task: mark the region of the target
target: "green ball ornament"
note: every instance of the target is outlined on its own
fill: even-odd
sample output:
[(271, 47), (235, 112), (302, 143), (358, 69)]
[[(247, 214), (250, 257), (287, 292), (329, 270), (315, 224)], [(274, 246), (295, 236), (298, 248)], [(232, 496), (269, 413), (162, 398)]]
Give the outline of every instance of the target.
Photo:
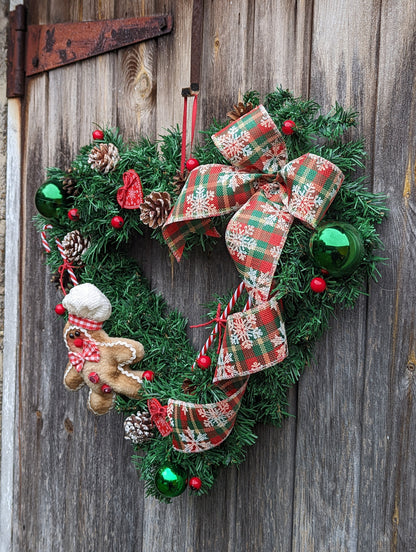
[(310, 239), (309, 247), (312, 258), (319, 267), (328, 271), (330, 275), (336, 277), (349, 275), (355, 270), (361, 261), (364, 251), (363, 242), (360, 234), (351, 224), (343, 222), (332, 221), (319, 226)]
[(54, 181), (47, 181), (40, 186), (35, 195), (35, 204), (37, 209), (41, 215), (48, 219), (53, 219), (57, 217), (60, 210), (66, 210), (67, 206), (66, 196), (61, 183), (58, 183)]
[(185, 471), (181, 466), (168, 463), (167, 464), (160, 466), (156, 473), (155, 480), (155, 484), (160, 493), (168, 498), (172, 498), (178, 496), (185, 490), (187, 483), (187, 476)]

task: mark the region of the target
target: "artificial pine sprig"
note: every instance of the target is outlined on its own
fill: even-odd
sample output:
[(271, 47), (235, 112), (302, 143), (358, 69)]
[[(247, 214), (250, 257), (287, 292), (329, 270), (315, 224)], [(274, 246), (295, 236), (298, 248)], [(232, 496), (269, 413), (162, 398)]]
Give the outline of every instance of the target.
[[(183, 454), (172, 449), (170, 438), (162, 438), (158, 432), (136, 452), (134, 460), (145, 483), (146, 494), (168, 501), (156, 488), (154, 478), (157, 468), (168, 461), (182, 465), (190, 475), (201, 478), (202, 488), (195, 494), (204, 494), (211, 488), (220, 467), (244, 461), (247, 447), (255, 442), (254, 426), (258, 422), (280, 425), (288, 413), (287, 392), (298, 380), (305, 366), (311, 362), (314, 345), (327, 327), (336, 308), (352, 306), (363, 291), (367, 277), (377, 277), (377, 264), (382, 258), (375, 252), (383, 246), (375, 228), (386, 214), (385, 198), (366, 189), (363, 177), (354, 174), (364, 166), (365, 153), (363, 140), (342, 140), (345, 130), (355, 126), (357, 114), (336, 104), (329, 113), (324, 113), (316, 102), (295, 97), (287, 90), (279, 88), (265, 97), (265, 106), (279, 129), (287, 118), (296, 122), (295, 132), (286, 138), (289, 161), (309, 151), (332, 161), (344, 172), (346, 178), (327, 214), (326, 219), (352, 223), (360, 233), (364, 244), (364, 256), (358, 269), (346, 278), (327, 277), (327, 291), (322, 294), (310, 293), (309, 282), (319, 272), (308, 252), (311, 231), (297, 221), (292, 225), (274, 277), (273, 293), (284, 302), (283, 312), (290, 354), (282, 363), (251, 376), (233, 431), (221, 446), (196, 454)], [(142, 395), (135, 400), (118, 396), (116, 409), (126, 415), (147, 409), (147, 399), (155, 397), (164, 405), (171, 398), (192, 402), (215, 402), (224, 398), (224, 393), (212, 383), (212, 370), (191, 370), (197, 354), (187, 338), (186, 321), (180, 313), (168, 309), (162, 297), (152, 292), (135, 261), (129, 257), (128, 245), (132, 238), (140, 242), (146, 234), (164, 244), (160, 229), (151, 231), (141, 223), (138, 212), (121, 209), (116, 200), (117, 189), (123, 184), (123, 173), (132, 168), (140, 175), (145, 195), (153, 191), (174, 193), (173, 180), (180, 166), (181, 139), (178, 128), (168, 131), (155, 142), (143, 138), (136, 143), (125, 143), (118, 131), (104, 128), (104, 138), (82, 148), (70, 167), (80, 194), (68, 202), (79, 211), (80, 221), (69, 221), (65, 212), (59, 213), (48, 234), (50, 244), (76, 229), (91, 239), (91, 246), (83, 256), (84, 267), (75, 270), (79, 281), (93, 283), (108, 297), (113, 306), (113, 315), (103, 328), (111, 335), (124, 335), (142, 342), (147, 353), (140, 366), (140, 370), (152, 370), (155, 374), (154, 382), (145, 382)], [(114, 144), (119, 150), (120, 160), (108, 174), (99, 173), (88, 164), (88, 156), (93, 146), (101, 142)], [(200, 134), (206, 139), (195, 148), (194, 155), (201, 164), (226, 162), (209, 137), (227, 124), (226, 120), (213, 122), (210, 128)], [(193, 234), (187, 242), (187, 251), (195, 247), (215, 248), (217, 241), (202, 234)], [(215, 318), (218, 302), (225, 306), (231, 297), (214, 297), (207, 307), (207, 320)], [(54, 273), (62, 263), (62, 257), (53, 246), (46, 261)], [(68, 173), (55, 167), (48, 170), (48, 178), (60, 184)], [(255, 90), (244, 95), (244, 101), (258, 106), (261, 97)], [(114, 229), (110, 223), (112, 217), (121, 214), (126, 222), (122, 229)], [(217, 217), (213, 222), (222, 235), (229, 217)], [(40, 231), (48, 221), (38, 215), (35, 220)], [(209, 352), (215, 366), (217, 341)], [(234, 309), (241, 310), (246, 298), (242, 296)]]

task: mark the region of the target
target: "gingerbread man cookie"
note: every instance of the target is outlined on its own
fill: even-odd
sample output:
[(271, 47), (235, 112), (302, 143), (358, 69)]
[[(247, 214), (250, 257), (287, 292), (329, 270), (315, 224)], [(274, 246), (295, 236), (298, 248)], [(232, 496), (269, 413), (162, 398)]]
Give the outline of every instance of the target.
[(86, 283), (74, 287), (65, 297), (62, 302), (69, 314), (68, 321), (64, 329), (64, 337), (68, 350), (69, 361), (64, 376), (64, 384), (68, 390), (75, 391), (86, 385), (90, 388), (88, 407), (93, 413), (99, 415), (107, 413), (113, 406), (116, 393), (125, 395), (132, 398), (136, 398), (142, 386), (142, 371), (132, 370), (129, 366), (140, 361), (144, 355), (144, 349), (142, 343), (126, 338), (111, 338), (102, 328), (103, 322), (111, 316), (111, 304), (105, 295), (92, 284)]

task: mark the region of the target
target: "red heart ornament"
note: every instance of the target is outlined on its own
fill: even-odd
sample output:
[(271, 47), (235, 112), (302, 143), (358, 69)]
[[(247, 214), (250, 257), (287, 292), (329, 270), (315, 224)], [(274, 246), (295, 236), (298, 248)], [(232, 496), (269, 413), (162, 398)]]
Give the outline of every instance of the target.
[(138, 175), (132, 168), (123, 174), (123, 181), (124, 185), (117, 190), (117, 200), (120, 206), (125, 209), (137, 209), (143, 202), (143, 189), (139, 175)]

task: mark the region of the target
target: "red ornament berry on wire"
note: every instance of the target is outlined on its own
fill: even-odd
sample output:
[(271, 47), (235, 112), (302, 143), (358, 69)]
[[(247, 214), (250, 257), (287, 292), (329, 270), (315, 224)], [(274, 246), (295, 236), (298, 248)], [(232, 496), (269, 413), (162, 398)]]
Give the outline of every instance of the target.
[(293, 134), (296, 127), (296, 125), (294, 121), (290, 120), (285, 120), (281, 128), (283, 134), (287, 135), (291, 135)]
[(147, 380), (148, 381), (153, 381), (154, 379), (154, 372), (150, 370), (148, 370), (143, 373), (142, 378)]
[(320, 277), (316, 277), (311, 280), (310, 285), (311, 290), (315, 292), (316, 293), (322, 293), (326, 290), (327, 285), (324, 279)]
[(192, 171), (194, 169), (200, 165), (198, 164), (200, 164), (198, 160), (194, 158), (189, 158), (186, 162), (186, 167), (188, 171)]
[(195, 491), (200, 489), (202, 485), (202, 482), (200, 478), (195, 476), (189, 480), (189, 486), (192, 490), (196, 490)]
[(64, 306), (60, 303), (55, 306), (55, 310), (56, 314), (60, 315), (60, 316), (64, 314), (66, 310)]
[(78, 209), (74, 208), (73, 208), (68, 211), (68, 218), (73, 221), (79, 220), (79, 213)]
[(197, 365), (203, 370), (207, 369), (210, 367), (211, 363), (211, 359), (209, 356), (205, 355), (200, 355), (197, 360)]
[(97, 129), (93, 131), (92, 135), (94, 140), (103, 140), (104, 138), (104, 133), (102, 130), (98, 129)]
[(111, 224), (113, 228), (118, 229), (122, 228), (124, 225), (124, 221), (123, 217), (119, 216), (114, 216), (111, 221)]

